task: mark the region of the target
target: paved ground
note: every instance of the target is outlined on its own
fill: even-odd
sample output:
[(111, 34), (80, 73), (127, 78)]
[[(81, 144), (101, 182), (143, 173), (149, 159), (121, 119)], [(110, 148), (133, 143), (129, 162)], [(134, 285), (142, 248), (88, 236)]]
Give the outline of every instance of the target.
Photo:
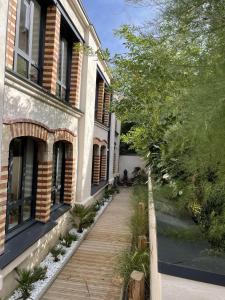
[(130, 191), (127, 189), (122, 189), (107, 208), (87, 237), (83, 242), (77, 251), (65, 267), (58, 276), (52, 285), (42, 299), (45, 300), (63, 300), (61, 299), (74, 300), (119, 300), (121, 292), (122, 284), (115, 273), (115, 268), (118, 255), (120, 253), (130, 245), (130, 241), (129, 222), (131, 214)]

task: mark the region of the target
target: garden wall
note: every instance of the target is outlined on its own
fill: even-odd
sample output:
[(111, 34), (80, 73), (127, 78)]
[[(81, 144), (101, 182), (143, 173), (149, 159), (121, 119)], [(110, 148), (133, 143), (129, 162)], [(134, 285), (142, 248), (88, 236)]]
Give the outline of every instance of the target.
[[(212, 282), (218, 280), (219, 285), (206, 283), (196, 280), (195, 272), (199, 272), (197, 270), (184, 270), (182, 267), (167, 263), (163, 261), (159, 261), (158, 254), (159, 252), (157, 236), (157, 227), (156, 214), (153, 196), (151, 179), (149, 175), (149, 219), (150, 263), (150, 299), (153, 300), (198, 300), (202, 299), (206, 300), (210, 300), (214, 299), (219, 300), (225, 300), (225, 287), (220, 285), (225, 285), (225, 281), (216, 274), (208, 273)], [(166, 273), (174, 270), (177, 272), (177, 276), (173, 276)], [(189, 271), (189, 279), (182, 278), (188, 275), (184, 271)], [(192, 275), (195, 280), (191, 280)], [(200, 277), (202, 274), (199, 270)]]
[(119, 168), (120, 178), (123, 178), (123, 173), (125, 169), (128, 171), (128, 178), (130, 178), (132, 177), (132, 173), (135, 167), (145, 168), (146, 163), (145, 162), (141, 157), (137, 155), (132, 154), (130, 155), (120, 155)]

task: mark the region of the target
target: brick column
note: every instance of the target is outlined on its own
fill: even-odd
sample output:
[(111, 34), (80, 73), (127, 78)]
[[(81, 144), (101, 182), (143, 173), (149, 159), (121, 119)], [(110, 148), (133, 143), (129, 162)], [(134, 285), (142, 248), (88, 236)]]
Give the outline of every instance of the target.
[(71, 74), (70, 91), (69, 102), (73, 108), (77, 108), (79, 107), (80, 97), (81, 77), (82, 66), (83, 56), (83, 52), (81, 46), (83, 46), (79, 43), (74, 45), (72, 52)]
[(65, 170), (64, 189), (64, 203), (67, 204), (71, 205), (74, 198), (74, 194), (75, 178), (74, 169), (75, 171), (75, 161), (72, 159), (66, 159), (65, 162)]
[(94, 154), (93, 159), (94, 159), (93, 164), (93, 184), (95, 185), (99, 185), (100, 181), (100, 155), (98, 154)]
[(104, 125), (108, 127), (109, 125), (109, 114), (110, 104), (111, 94), (107, 91), (106, 90), (104, 99), (105, 103), (105, 107), (103, 119), (104, 121)]
[(38, 165), (37, 185), (36, 206), (36, 218), (37, 220), (45, 223), (49, 221), (50, 217), (51, 205), (51, 198), (52, 178), (52, 161), (46, 161), (42, 162), (39, 162)]
[(103, 80), (100, 80), (98, 86), (97, 97), (98, 95), (97, 103), (98, 107), (97, 105), (97, 114), (96, 118), (101, 124), (103, 120), (103, 110), (104, 98), (104, 94), (105, 84)]
[(14, 55), (15, 36), (16, 32), (16, 25), (17, 5), (17, 0), (9, 0), (8, 17), (7, 37), (6, 48), (6, 65), (8, 68), (13, 69)]
[(60, 12), (56, 6), (51, 6), (47, 8), (46, 24), (45, 41), (44, 57), (43, 78), (43, 87), (47, 89), (51, 93), (55, 95), (56, 93), (57, 70), (59, 51), (60, 30), (61, 16)]
[(6, 165), (1, 167), (0, 182), (0, 255), (4, 252), (5, 236), (5, 230), (6, 212), (7, 195), (7, 191), (8, 173), (8, 165)]
[(101, 180), (106, 180), (107, 178), (107, 156), (106, 154), (102, 154), (101, 157)]

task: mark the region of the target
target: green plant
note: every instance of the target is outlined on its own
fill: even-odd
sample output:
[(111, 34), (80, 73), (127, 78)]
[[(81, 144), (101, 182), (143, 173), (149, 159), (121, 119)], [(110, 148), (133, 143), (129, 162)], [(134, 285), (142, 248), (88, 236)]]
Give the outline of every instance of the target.
[(135, 249), (132, 251), (127, 251), (122, 254), (119, 258), (117, 270), (120, 275), (123, 279), (126, 287), (128, 284), (131, 274), (134, 270), (138, 271), (143, 272), (145, 276), (145, 280), (148, 285), (150, 263), (149, 250), (145, 250)]
[(47, 267), (35, 266), (37, 267), (34, 267), (32, 274), (33, 282), (35, 282), (41, 280), (45, 280), (46, 278)]
[(18, 288), (21, 294), (21, 297), (18, 299), (26, 299), (30, 297), (33, 287), (33, 281), (32, 274), (32, 270), (27, 270), (21, 269), (23, 270), (16, 270), (18, 277), (16, 280), (17, 280), (18, 284)]
[(70, 212), (71, 216), (71, 220), (74, 227), (77, 228), (78, 232), (81, 233), (82, 233), (84, 229), (89, 227), (94, 221), (95, 215), (96, 214), (94, 210), (93, 212), (93, 208), (92, 206), (88, 206), (86, 207), (82, 205), (78, 204), (76, 204), (72, 209)]
[(65, 250), (61, 247), (57, 246), (53, 248), (50, 250), (50, 252), (53, 257), (55, 262), (58, 262), (60, 260), (59, 256), (62, 255), (66, 254), (65, 253)]
[(73, 241), (77, 241), (78, 238), (76, 234), (72, 234), (68, 232), (62, 239), (61, 237), (61, 241), (60, 243), (61, 245), (67, 247), (65, 248), (69, 248), (71, 245)]
[(21, 297), (18, 299), (26, 299), (30, 297), (33, 287), (33, 283), (37, 281), (46, 279), (46, 274), (47, 270), (46, 266), (45, 268), (39, 266), (35, 266), (33, 270), (26, 270), (24, 269), (20, 270), (16, 269), (16, 270), (18, 277), (17, 279), (16, 279), (19, 285), (18, 284), (18, 288), (21, 293)]

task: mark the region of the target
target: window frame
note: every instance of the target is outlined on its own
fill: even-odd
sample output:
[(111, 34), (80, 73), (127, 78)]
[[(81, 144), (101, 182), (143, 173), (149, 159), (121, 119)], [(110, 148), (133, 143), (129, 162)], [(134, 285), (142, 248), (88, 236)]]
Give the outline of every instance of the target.
[[(14, 57), (13, 70), (19, 75), (29, 80), (35, 84), (41, 84), (43, 75), (42, 72), (43, 68), (44, 52), (44, 31), (45, 25), (46, 7), (38, 0), (18, 0), (17, 7), (16, 26), (16, 30), (14, 50)], [(21, 1), (26, 1), (29, 5), (30, 9), (29, 16), (30, 25), (29, 25), (28, 48), (28, 54), (19, 48), (19, 39), (20, 25), (21, 5)], [(40, 5), (41, 12), (40, 19), (39, 45), (39, 55), (38, 62), (35, 62), (32, 58), (32, 54), (33, 32), (33, 27), (34, 7), (34, 1), (36, 1), (38, 5)], [(27, 64), (27, 76), (21, 75), (23, 74), (18, 73), (17, 68), (18, 56), (25, 60)], [(37, 82), (30, 79), (30, 73), (32, 65), (38, 72)]]
[(61, 186), (62, 188), (60, 190), (60, 199), (59, 203), (54, 203), (56, 202), (55, 197), (56, 199), (56, 192), (52, 189), (55, 187), (56, 179), (56, 169), (57, 159), (53, 158), (53, 168), (52, 181), (51, 190), (52, 188), (51, 197), (51, 211), (53, 211), (64, 205), (64, 201), (65, 183), (65, 169), (66, 151), (66, 145), (63, 141), (59, 141), (53, 144), (53, 155), (55, 155), (55, 146), (56, 148), (58, 144), (62, 144), (63, 148), (62, 161), (61, 180)]
[[(64, 39), (67, 43), (67, 59), (66, 78), (66, 84), (64, 84), (62, 80), (63, 76), (63, 72), (64, 52), (64, 48), (63, 46), (63, 51), (59, 51), (60, 54), (61, 52), (61, 59), (59, 56), (59, 58), (61, 62), (61, 72), (60, 77), (61, 79), (58, 78), (58, 69), (57, 71), (56, 90), (58, 85), (60, 89), (60, 95), (57, 94), (57, 97), (62, 101), (69, 102), (70, 87), (71, 75), (72, 54), (72, 47), (70, 39), (65, 35), (61, 32), (60, 37), (60, 48), (62, 45), (62, 43)], [(62, 98), (62, 89), (65, 89), (65, 98)]]
[[(37, 143), (34, 138), (26, 137), (19, 137), (12, 140), (9, 147), (9, 160), (8, 175), (7, 194), (6, 217), (6, 222), (5, 227), (6, 235), (16, 231), (21, 228), (26, 224), (33, 220), (34, 220), (35, 216), (36, 200), (37, 175), (38, 164), (37, 157), (37, 153), (38, 147)], [(10, 182), (12, 179), (12, 170), (10, 170), (11, 163), (13, 158), (13, 153), (12, 144), (15, 139), (22, 139), (22, 172), (20, 180), (21, 182), (19, 199), (18, 199), (13, 203), (9, 203), (9, 192)], [(23, 214), (24, 214), (23, 210), (25, 201), (24, 192), (24, 186), (26, 170), (26, 158), (27, 154), (25, 150), (26, 150), (28, 138), (32, 139), (34, 147), (33, 164), (32, 188), (30, 218), (26, 220), (23, 219)], [(18, 209), (18, 224), (11, 228), (9, 228), (9, 218), (11, 210), (14, 209)]]

